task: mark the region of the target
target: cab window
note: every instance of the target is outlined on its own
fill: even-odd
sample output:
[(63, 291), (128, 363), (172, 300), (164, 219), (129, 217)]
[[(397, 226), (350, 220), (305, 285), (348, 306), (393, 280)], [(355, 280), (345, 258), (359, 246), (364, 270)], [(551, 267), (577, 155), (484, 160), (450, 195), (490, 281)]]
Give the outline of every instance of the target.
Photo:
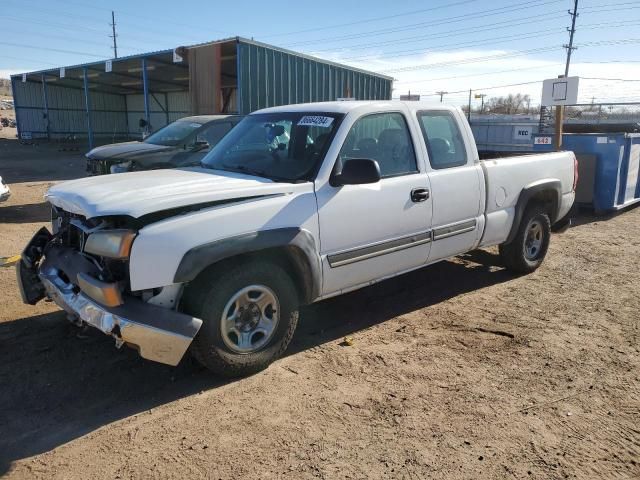
[(461, 166), (467, 164), (467, 156), (462, 135), (457, 123), (451, 112), (445, 111), (420, 111), (417, 115), (427, 149), (431, 166), (435, 169), (440, 169)]
[(418, 172), (415, 154), (405, 118), (401, 113), (391, 112), (364, 116), (356, 121), (349, 132), (340, 152), (338, 160), (341, 166), (347, 159), (360, 158), (372, 159), (378, 162), (382, 178), (414, 173)]

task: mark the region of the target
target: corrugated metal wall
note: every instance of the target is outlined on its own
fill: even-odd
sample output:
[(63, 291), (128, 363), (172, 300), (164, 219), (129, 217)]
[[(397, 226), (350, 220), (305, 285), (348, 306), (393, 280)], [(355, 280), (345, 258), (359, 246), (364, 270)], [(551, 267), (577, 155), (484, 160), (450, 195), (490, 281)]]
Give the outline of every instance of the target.
[[(47, 132), (53, 140), (73, 135), (81, 137), (87, 135), (87, 126), (84, 93), (82, 88), (77, 89), (57, 86), (52, 82), (46, 82), (49, 118), (49, 133), (47, 129), (46, 111), (42, 83), (34, 81), (22, 82), (13, 80), (14, 95), (19, 133), (30, 132), (33, 138), (47, 138)], [(143, 129), (139, 128), (139, 120), (144, 117), (144, 100), (142, 94), (130, 95), (121, 95), (99, 92), (90, 90), (91, 120), (94, 137), (106, 140), (130, 136), (135, 137), (141, 135)], [(190, 110), (188, 92), (157, 93), (149, 96), (150, 113), (152, 129), (156, 130), (175, 120), (190, 115)]]
[[(155, 93), (149, 95), (149, 103), (151, 131), (155, 131), (167, 124), (186, 116), (190, 115), (189, 95), (187, 91), (181, 92)], [(129, 133), (133, 136), (137, 136), (142, 134), (143, 129), (139, 127), (139, 123), (140, 119), (144, 119), (144, 96), (141, 94), (126, 95), (126, 102)]]
[[(47, 129), (47, 120), (45, 116), (46, 111), (43, 86), (41, 82), (30, 81), (25, 82), (13, 81), (18, 128), (21, 133), (30, 132), (34, 138), (46, 138), (48, 133), (54, 139), (74, 135), (87, 135), (87, 125), (84, 94), (83, 90), (57, 86), (52, 81), (46, 84), (48, 107), (49, 132)], [(90, 91), (91, 113), (91, 121), (95, 136), (121, 136), (127, 133), (124, 96), (94, 91)]]
[(299, 103), (322, 101), (333, 101), (341, 97), (352, 97), (358, 100), (383, 100), (391, 98), (391, 79), (345, 68), (259, 45), (239, 41), (238, 46), (238, 76), (240, 113), (246, 114), (259, 109), (274, 106)]

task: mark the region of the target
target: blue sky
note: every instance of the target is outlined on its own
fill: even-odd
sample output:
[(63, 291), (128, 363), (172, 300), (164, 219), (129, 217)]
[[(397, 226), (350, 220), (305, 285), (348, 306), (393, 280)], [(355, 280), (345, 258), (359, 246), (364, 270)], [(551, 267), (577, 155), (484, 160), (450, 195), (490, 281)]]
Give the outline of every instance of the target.
[[(573, 0), (525, 0), (499, 1), (473, 0), (430, 1), (408, 0), (391, 2), (387, 0), (301, 2), (234, 1), (177, 1), (2, 0), (2, 36), (0, 40), (0, 76), (21, 72), (111, 58), (110, 11), (115, 9), (120, 56), (168, 48), (238, 35), (391, 75), (396, 78), (394, 96), (408, 91), (433, 96), (435, 91), (457, 92), (471, 88), (491, 96), (518, 92), (529, 93), (535, 103), (540, 93), (539, 83), (501, 87), (510, 84), (533, 82), (563, 73), (564, 51), (561, 46), (568, 41), (569, 9), (573, 7)], [(616, 0), (580, 0), (575, 43), (580, 47), (574, 53), (571, 73), (589, 78), (640, 79), (640, 16), (640, 1)], [(580, 101), (601, 100), (638, 100), (640, 82), (581, 80)], [(468, 93), (460, 92), (444, 96), (450, 103), (464, 103)]]

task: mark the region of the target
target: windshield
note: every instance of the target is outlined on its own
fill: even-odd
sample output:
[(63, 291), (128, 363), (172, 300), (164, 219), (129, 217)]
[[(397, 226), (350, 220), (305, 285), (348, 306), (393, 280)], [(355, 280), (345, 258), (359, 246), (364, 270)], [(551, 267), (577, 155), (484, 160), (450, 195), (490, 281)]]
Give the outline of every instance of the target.
[(204, 167), (221, 170), (237, 172), (283, 181), (307, 180), (311, 178), (324, 156), (342, 115), (333, 113), (302, 113), (284, 112), (280, 113), (256, 114), (245, 117), (201, 162)]
[(203, 126), (201, 123), (190, 121), (176, 121), (162, 128), (145, 139), (144, 142), (152, 144), (168, 146), (174, 146), (182, 143), (191, 133)]

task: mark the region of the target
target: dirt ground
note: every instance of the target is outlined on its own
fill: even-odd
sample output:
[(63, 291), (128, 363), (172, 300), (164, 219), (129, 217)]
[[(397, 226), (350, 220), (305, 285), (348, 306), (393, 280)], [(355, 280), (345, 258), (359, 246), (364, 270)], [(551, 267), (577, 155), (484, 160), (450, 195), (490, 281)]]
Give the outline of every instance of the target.
[[(532, 275), (515, 277), (501, 269), (494, 250), (480, 251), (302, 310), (300, 326), (287, 356), (260, 374), (232, 382), (221, 381), (187, 360), (175, 369), (139, 359), (132, 350), (115, 350), (113, 340), (93, 331), (84, 332), (71, 325), (50, 302), (31, 307), (20, 304), (13, 269), (0, 268), (0, 474), (12, 478), (212, 478), (312, 478), (487, 479), (520, 478), (553, 479), (640, 478), (640, 235), (640, 208), (600, 219), (583, 213), (566, 233), (555, 235), (545, 265)], [(49, 215), (41, 196), (50, 183), (83, 174), (80, 153), (60, 153), (52, 147), (19, 146), (15, 141), (0, 141), (0, 173), (11, 185), (13, 197), (0, 207), (0, 257), (17, 253)], [(352, 347), (342, 343), (346, 335), (354, 337)]]

